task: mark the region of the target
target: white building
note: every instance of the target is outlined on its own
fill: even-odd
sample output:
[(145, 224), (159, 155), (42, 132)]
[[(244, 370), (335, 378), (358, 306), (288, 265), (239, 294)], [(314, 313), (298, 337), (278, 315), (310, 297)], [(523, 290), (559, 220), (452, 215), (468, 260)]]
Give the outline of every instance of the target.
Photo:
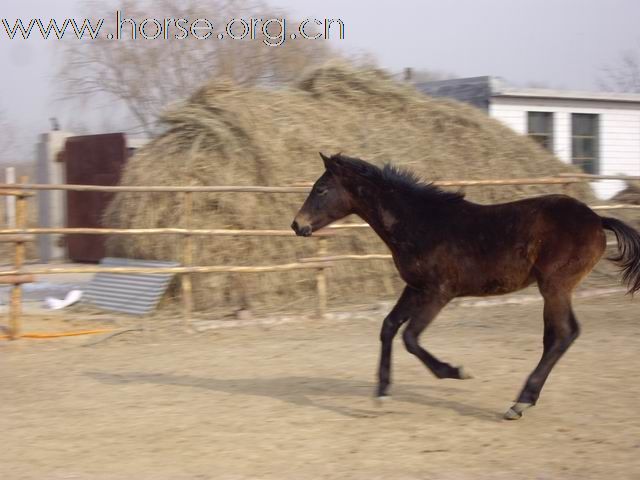
[[(640, 175), (640, 94), (597, 93), (531, 88), (516, 88), (505, 85), (501, 80), (493, 77), (475, 77), (415, 84), (418, 88), (432, 96), (445, 96), (476, 105), (520, 134), (530, 136), (552, 152), (563, 162), (581, 166), (585, 172), (603, 175)], [(625, 187), (623, 181), (601, 181), (594, 185), (597, 195), (607, 199)]]

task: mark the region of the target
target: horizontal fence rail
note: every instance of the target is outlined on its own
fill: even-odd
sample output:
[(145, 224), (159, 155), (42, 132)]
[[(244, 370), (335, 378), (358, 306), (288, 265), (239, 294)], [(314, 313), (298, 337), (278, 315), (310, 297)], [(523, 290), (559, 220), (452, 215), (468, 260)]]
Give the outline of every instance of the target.
[[(326, 312), (327, 302), (326, 269), (336, 262), (348, 261), (392, 260), (391, 254), (329, 255), (327, 251), (327, 239), (343, 230), (370, 229), (369, 225), (362, 223), (348, 223), (336, 224), (313, 234), (318, 240), (317, 256), (300, 259), (295, 263), (258, 266), (241, 266), (223, 265), (201, 266), (193, 265), (193, 236), (261, 237), (294, 237), (294, 233), (289, 230), (268, 229), (258, 230), (230, 229), (192, 229), (192, 193), (253, 193), (276, 194), (307, 194), (313, 184), (307, 183), (285, 186), (117, 186), (54, 184), (30, 184), (26, 178), (22, 178), (19, 184), (0, 184), (0, 195), (16, 197), (15, 207), (16, 227), (0, 229), (0, 242), (10, 242), (15, 244), (14, 269), (0, 271), (0, 284), (13, 284), (9, 314), (11, 338), (18, 338), (20, 334), (21, 284), (32, 282), (36, 275), (65, 274), (71, 273), (156, 274), (181, 274), (185, 323), (189, 322), (193, 308), (191, 274), (220, 273), (266, 273), (316, 269), (316, 286), (318, 298), (318, 313), (322, 316)], [(182, 193), (184, 210), (183, 226), (174, 228), (26, 228), (26, 199), (35, 195), (34, 191), (62, 191), (97, 192)], [(158, 268), (82, 266), (64, 267), (23, 267), (26, 243), (34, 241), (36, 236), (49, 234), (79, 235), (180, 235), (183, 239), (183, 266)], [(434, 180), (433, 185), (443, 187), (476, 187), (520, 185), (562, 185), (567, 190), (571, 185), (602, 180), (621, 180), (640, 181), (640, 176), (562, 174), (552, 177), (479, 180)], [(607, 210), (640, 209), (640, 205), (629, 204), (591, 205), (592, 210)]]
[(628, 181), (640, 181), (640, 176), (616, 175), (598, 175), (582, 173), (562, 173), (557, 175), (557, 177), (562, 178), (585, 181), (615, 180)]
[[(21, 196), (26, 197), (30, 197), (35, 195), (34, 193), (24, 190), (15, 190), (15, 184), (7, 185), (0, 185), (0, 196), (12, 196), (17, 197)], [(14, 188), (5, 188), (3, 187), (8, 187), (10, 186)]]
[(630, 204), (619, 204), (615, 205), (604, 205), (590, 206), (591, 209), (596, 210), (610, 210), (633, 209), (639, 209), (640, 205)]
[(57, 184), (0, 184), (0, 191), (12, 191), (11, 195), (22, 195), (22, 191), (51, 191), (55, 190), (62, 191), (96, 192), (132, 192), (151, 193), (158, 192), (181, 193), (189, 192), (194, 193), (308, 193), (309, 189), (303, 186), (265, 187), (267, 186), (111, 186), (89, 185)]
[(129, 274), (133, 273), (144, 274), (164, 274), (171, 273), (175, 274), (198, 273), (251, 273), (278, 272), (311, 269), (326, 268), (326, 262), (322, 260), (316, 260), (315, 262), (303, 263), (295, 263), (265, 266), (202, 266), (180, 267), (107, 267), (95, 266), (28, 268), (17, 270), (8, 270), (0, 271), (0, 277), (25, 274), (32, 275), (66, 274), (73, 273), (81, 274), (84, 273), (112, 273)]
[[(0, 235), (25, 235), (60, 234), (69, 235), (74, 234), (81, 235), (135, 235), (164, 234), (183, 235), (206, 236), (229, 236), (236, 237), (240, 236), (255, 237), (261, 237), (265, 236), (274, 237), (296, 237), (295, 233), (291, 230), (244, 230), (210, 229), (165, 228), (127, 229), (97, 228), (75, 228), (35, 228), (13, 229), (0, 229)], [(334, 232), (326, 230), (315, 232), (314, 236), (326, 237), (334, 235)]]
[(347, 254), (345, 255), (339, 255), (320, 257), (313, 257), (300, 259), (300, 263), (329, 262), (352, 260), (378, 260), (382, 259), (385, 260), (393, 258), (391, 254), (364, 254), (360, 255), (352, 254)]
[[(166, 192), (178, 193), (182, 192), (203, 193), (308, 193), (310, 187), (314, 184), (306, 182), (295, 186), (276, 186), (272, 187), (260, 186), (109, 186), (62, 184), (0, 184), (0, 191), (7, 195), (21, 195), (21, 192), (58, 190), (62, 191), (109, 192), (139, 192), (143, 193)], [(485, 180), (437, 180), (431, 183), (436, 186), (448, 187), (463, 186), (495, 186), (555, 184), (562, 185), (585, 182), (585, 178), (573, 175), (565, 177), (550, 177)]]

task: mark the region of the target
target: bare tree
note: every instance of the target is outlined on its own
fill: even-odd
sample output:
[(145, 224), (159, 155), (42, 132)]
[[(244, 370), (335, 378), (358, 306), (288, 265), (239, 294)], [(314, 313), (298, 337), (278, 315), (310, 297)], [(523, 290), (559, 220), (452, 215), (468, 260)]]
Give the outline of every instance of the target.
[[(325, 61), (332, 54), (326, 42), (321, 40), (291, 40), (288, 32), (283, 44), (276, 46), (265, 46), (264, 36), (257, 35), (255, 39), (234, 40), (230, 38), (218, 39), (217, 33), (224, 30), (224, 23), (235, 18), (284, 18), (282, 14), (275, 13), (259, 0), (185, 0), (180, 2), (169, 0), (146, 1), (120, 0), (117, 5), (87, 4), (92, 17), (108, 19), (115, 27), (114, 12), (118, 8), (123, 17), (137, 20), (139, 30), (142, 20), (156, 18), (162, 23), (167, 19), (187, 19), (192, 22), (200, 18), (214, 20), (215, 35), (205, 40), (196, 39), (192, 34), (183, 39), (176, 39), (174, 34), (182, 34), (172, 23), (167, 39), (162, 37), (152, 40), (142, 38), (132, 39), (132, 23), (123, 24), (122, 38), (115, 40), (106, 38), (107, 21), (104, 34), (97, 40), (82, 40), (70, 39), (64, 42), (61, 66), (58, 75), (63, 92), (67, 97), (84, 99), (104, 95), (123, 103), (144, 132), (152, 134), (158, 114), (171, 102), (183, 99), (204, 83), (214, 77), (243, 85), (265, 84), (269, 85), (286, 83), (295, 79), (308, 67)], [(267, 32), (272, 36), (278, 35), (279, 24), (273, 22)], [(150, 22), (148, 29), (150, 36), (155, 33), (156, 25)]]
[(605, 68), (603, 73), (599, 79), (599, 83), (602, 88), (611, 91), (633, 93), (640, 93), (640, 53), (637, 51), (627, 51), (620, 55), (616, 63)]

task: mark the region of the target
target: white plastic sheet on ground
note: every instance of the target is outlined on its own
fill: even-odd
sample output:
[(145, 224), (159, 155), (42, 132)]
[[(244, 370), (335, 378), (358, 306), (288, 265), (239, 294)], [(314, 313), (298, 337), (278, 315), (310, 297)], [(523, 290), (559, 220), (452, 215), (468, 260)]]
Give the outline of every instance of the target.
[(72, 305), (78, 302), (82, 298), (83, 292), (80, 290), (70, 290), (64, 299), (58, 299), (51, 297), (46, 297), (44, 301), (47, 308), (54, 310), (62, 309)]

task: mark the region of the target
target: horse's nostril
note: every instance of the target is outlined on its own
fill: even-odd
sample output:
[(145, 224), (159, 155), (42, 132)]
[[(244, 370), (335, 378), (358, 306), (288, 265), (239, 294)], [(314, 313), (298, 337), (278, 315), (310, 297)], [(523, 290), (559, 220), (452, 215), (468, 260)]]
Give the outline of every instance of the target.
[(299, 229), (299, 225), (298, 225), (297, 221), (294, 220), (292, 224), (291, 223), (291, 228), (297, 233)]

